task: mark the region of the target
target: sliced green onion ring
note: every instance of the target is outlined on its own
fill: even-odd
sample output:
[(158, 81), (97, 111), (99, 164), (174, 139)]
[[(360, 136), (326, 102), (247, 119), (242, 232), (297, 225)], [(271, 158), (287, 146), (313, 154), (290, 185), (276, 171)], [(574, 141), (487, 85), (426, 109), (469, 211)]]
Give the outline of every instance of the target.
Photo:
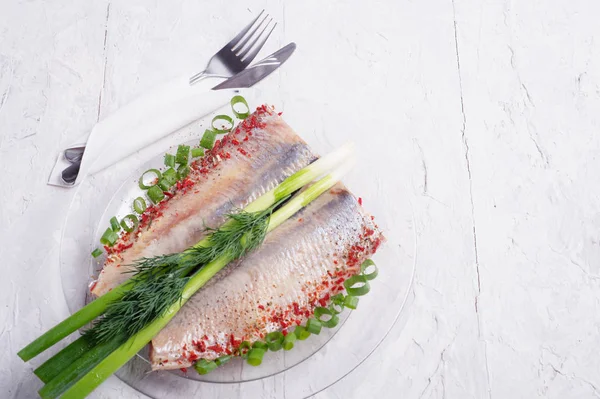
[(201, 375), (204, 375), (209, 373), (218, 367), (215, 361), (208, 361), (205, 359), (200, 359), (194, 366), (195, 370)]
[(175, 156), (175, 163), (182, 165), (187, 165), (189, 158), (190, 146), (184, 145), (179, 145)]
[(165, 166), (174, 167), (175, 163), (175, 156), (171, 154), (167, 153), (166, 153), (164, 158), (164, 162)]
[(332, 302), (329, 307), (329, 310), (335, 315), (339, 314), (344, 310), (344, 306), (343, 301), (341, 304)]
[(200, 157), (204, 155), (204, 149), (202, 148), (194, 148), (191, 150), (191, 154), (192, 158), (195, 158)]
[[(128, 233), (132, 232), (132, 231), (136, 230), (139, 225), (139, 221), (137, 217), (133, 214), (128, 214), (121, 220), (120, 224), (123, 229), (124, 230)], [(131, 226), (127, 223), (128, 219), (131, 223)]]
[(348, 308), (353, 310), (357, 308), (359, 302), (359, 298), (354, 296), (349, 295), (345, 297), (344, 302), (344, 306)]
[(217, 132), (207, 129), (204, 133), (199, 144), (202, 147), (209, 150), (213, 148), (215, 141), (217, 133)]
[(361, 275), (354, 275), (349, 278), (344, 282), (344, 286), (348, 294), (352, 296), (362, 296), (368, 293), (370, 289), (370, 287), (366, 277)]
[(91, 255), (95, 258), (96, 258), (103, 254), (103, 251), (99, 248), (95, 248), (91, 253)]
[(298, 340), (304, 340), (308, 338), (311, 334), (309, 331), (307, 331), (305, 327), (301, 326), (297, 326), (294, 331), (294, 333), (296, 336)]
[(103, 245), (112, 246), (114, 245), (119, 238), (119, 235), (116, 233), (109, 227), (103, 234), (100, 239), (100, 241)]
[(115, 232), (117, 232), (121, 230), (118, 219), (116, 217), (112, 217), (110, 220), (111, 229)]
[(177, 173), (178, 180), (182, 180), (186, 178), (189, 174), (190, 173), (190, 169), (188, 166), (184, 166), (182, 165), (178, 168)]
[(151, 201), (155, 204), (157, 204), (164, 199), (165, 195), (162, 189), (158, 186), (152, 186), (149, 190), (148, 188), (147, 194)]
[(145, 200), (141, 197), (137, 197), (133, 202), (133, 208), (136, 213), (141, 214), (147, 209), (147, 205)]
[[(320, 321), (322, 325), (328, 328), (334, 328), (339, 322), (339, 317), (329, 309), (324, 307), (316, 307), (314, 313), (315, 318)], [(330, 317), (326, 320), (323, 319), (323, 316), (328, 316)]]
[[(361, 265), (360, 269), (360, 273), (368, 280), (372, 280), (377, 277), (378, 273), (378, 269), (374, 262), (370, 259), (366, 259)], [(372, 267), (372, 271), (370, 273), (366, 273), (366, 272), (369, 267)]]
[(252, 346), (254, 348), (262, 349), (266, 351), (268, 349), (268, 345), (265, 343), (260, 341), (256, 341)]
[[(243, 96), (239, 95), (235, 95), (230, 101), (233, 112), (237, 119), (244, 119), (249, 116), (250, 112), (250, 109), (248, 104), (246, 100)], [(238, 104), (243, 104), (246, 108), (246, 112), (239, 112), (234, 108)]]
[[(220, 134), (229, 132), (233, 129), (234, 123), (233, 118), (227, 115), (217, 115), (212, 119), (211, 126), (214, 131)], [(227, 128), (219, 128), (215, 126), (215, 122), (221, 120), (228, 122), (231, 126)]]
[(297, 338), (294, 332), (289, 332), (284, 338), (282, 346), (285, 351), (291, 350), (294, 346), (294, 342), (298, 339)]
[(265, 338), (266, 343), (270, 351), (277, 351), (281, 349), (284, 340), (284, 336), (280, 331), (276, 331), (274, 332), (268, 333)]
[(312, 334), (318, 335), (321, 331), (322, 325), (320, 321), (314, 318), (310, 318), (307, 322), (305, 327), (308, 332)]
[(217, 366), (220, 366), (228, 362), (232, 357), (231, 355), (224, 355), (220, 357), (214, 360)]
[(248, 363), (253, 366), (259, 366), (262, 362), (262, 360), (266, 351), (264, 350), (266, 349), (257, 348), (253, 348), (248, 352), (247, 361)]
[[(146, 171), (145, 171), (139, 179), (139, 187), (144, 190), (149, 189), (157, 184), (161, 177), (161, 172), (157, 169), (150, 169)], [(146, 185), (144, 182), (146, 175), (151, 173), (155, 175), (156, 183), (155, 183), (151, 185)]]
[(247, 354), (248, 352), (252, 347), (251, 343), (248, 341), (243, 341), (238, 348), (238, 349), (240, 356), (245, 357), (243, 358), (247, 357)]

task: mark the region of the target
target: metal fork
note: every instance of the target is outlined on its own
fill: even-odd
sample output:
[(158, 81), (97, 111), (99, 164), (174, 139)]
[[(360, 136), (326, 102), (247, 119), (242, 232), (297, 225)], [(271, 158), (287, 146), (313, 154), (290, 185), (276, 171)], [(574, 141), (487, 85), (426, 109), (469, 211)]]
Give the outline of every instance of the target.
[[(256, 24), (265, 11), (263, 9), (260, 14), (236, 36), (211, 58), (206, 69), (192, 76), (189, 81), (191, 85), (207, 77), (230, 77), (242, 71), (252, 62), (267, 40), (277, 23), (274, 23), (267, 33), (267, 29), (273, 20), (271, 17), (267, 22), (269, 15), (265, 15), (260, 22)], [(262, 30), (257, 35), (257, 33), (262, 26)]]

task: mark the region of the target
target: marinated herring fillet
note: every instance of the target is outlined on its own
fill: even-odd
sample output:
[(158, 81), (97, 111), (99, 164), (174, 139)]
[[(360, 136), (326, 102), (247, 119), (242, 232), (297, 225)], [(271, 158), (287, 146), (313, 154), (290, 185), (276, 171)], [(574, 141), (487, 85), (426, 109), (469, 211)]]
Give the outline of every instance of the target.
[(188, 367), (199, 358), (211, 360), (223, 355), (235, 353), (241, 342), (262, 340), (268, 332), (283, 330), (305, 323), (317, 306), (328, 306), (331, 296), (343, 291), (343, 281), (360, 271), (360, 264), (374, 253), (384, 238), (370, 216), (365, 213), (355, 197), (339, 183), (268, 235), (262, 246), (242, 259), (227, 266), (193, 296), (170, 322), (152, 341), (150, 359), (154, 370)]
[(190, 165), (191, 171), (186, 179), (178, 183), (177, 190), (158, 205), (149, 207), (141, 217), (140, 227), (134, 235), (126, 234), (111, 248), (107, 247), (108, 257), (97, 281), (92, 284), (91, 291), (97, 296), (102, 295), (131, 277), (131, 273), (125, 273), (135, 261), (141, 258), (180, 252), (201, 240), (206, 234), (206, 227), (218, 227), (226, 220), (226, 214), (243, 207), (258, 197), (276, 186), (287, 177), (311, 163), (316, 157), (304, 141), (269, 107), (262, 106), (216, 143), (213, 149), (207, 152), (205, 156)]

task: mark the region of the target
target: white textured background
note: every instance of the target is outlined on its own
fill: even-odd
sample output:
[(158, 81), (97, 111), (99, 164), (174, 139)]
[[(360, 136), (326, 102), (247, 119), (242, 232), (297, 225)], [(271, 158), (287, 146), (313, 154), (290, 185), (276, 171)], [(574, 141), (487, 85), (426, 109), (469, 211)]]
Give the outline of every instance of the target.
[[(296, 40), (299, 50), (281, 72), (263, 83), (270, 101), (291, 112), (293, 128), (314, 142), (339, 142), (348, 131), (373, 139), (365, 148), (364, 173), (390, 165), (395, 169), (379, 173), (387, 184), (404, 184), (413, 203), (417, 226), (417, 274), (403, 328), (397, 328), (366, 363), (340, 383), (319, 394), (317, 398), (589, 398), (600, 397), (600, 156), (600, 5), (599, 1), (537, 0), (305, 1), (301, 2), (239, 1), (0, 1), (0, 263), (3, 271), (0, 281), (0, 398), (32, 398), (41, 385), (31, 374), (32, 367), (16, 358), (17, 350), (67, 314), (58, 271), (59, 235), (73, 192), (45, 185), (58, 150), (141, 91), (204, 62), (261, 8), (265, 8), (281, 22), (269, 44), (269, 51)], [(139, 398), (137, 394), (114, 377), (92, 395), (97, 398)], [(235, 391), (243, 398), (279, 398), (277, 384), (256, 392)], [(375, 203), (385, 191), (362, 195)], [(206, 397), (213, 397), (215, 391), (207, 388)]]

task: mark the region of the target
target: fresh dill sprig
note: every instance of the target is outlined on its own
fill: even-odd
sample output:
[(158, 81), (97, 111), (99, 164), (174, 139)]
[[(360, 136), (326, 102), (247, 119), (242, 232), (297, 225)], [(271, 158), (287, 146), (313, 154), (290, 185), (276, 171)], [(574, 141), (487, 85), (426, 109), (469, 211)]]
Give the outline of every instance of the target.
[(183, 289), (189, 280), (191, 274), (222, 255), (228, 255), (236, 260), (261, 245), (265, 237), (271, 212), (283, 201), (280, 201), (263, 211), (253, 213), (242, 211), (226, 215), (228, 222), (219, 229), (206, 228), (209, 233), (204, 245), (192, 247), (180, 253), (158, 256), (150, 258), (143, 258), (135, 262), (132, 272), (133, 286), (121, 299), (109, 304), (103, 317), (94, 323), (93, 327), (84, 333), (93, 343), (104, 343), (119, 337), (127, 338), (134, 335), (151, 322), (162, 315), (174, 303), (180, 300)]

